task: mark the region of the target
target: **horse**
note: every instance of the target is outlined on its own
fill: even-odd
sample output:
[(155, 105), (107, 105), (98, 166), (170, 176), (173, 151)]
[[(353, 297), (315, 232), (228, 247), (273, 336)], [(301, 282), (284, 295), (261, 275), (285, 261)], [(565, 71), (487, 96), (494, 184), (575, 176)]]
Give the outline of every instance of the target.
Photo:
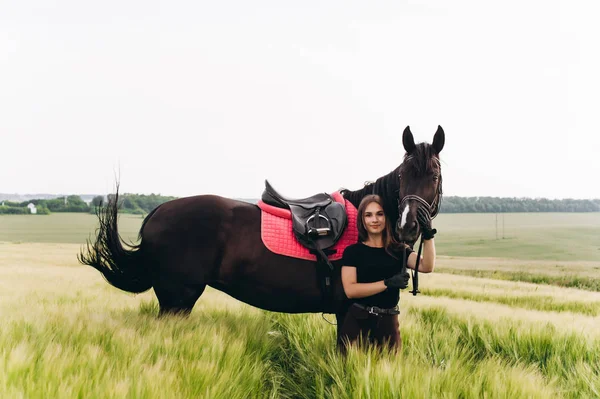
[[(117, 222), (119, 199), (117, 186), (116, 194), (110, 197), (107, 205), (98, 211), (99, 226), (94, 243), (89, 240), (78, 256), (79, 263), (96, 268), (110, 284), (126, 292), (140, 293), (153, 288), (159, 303), (159, 315), (178, 314), (188, 315), (208, 285), (250, 305), (269, 311), (291, 313), (334, 313), (337, 319), (338, 331), (345, 314), (348, 300), (341, 284), (341, 260), (333, 261), (332, 299), (324, 302), (316, 262), (274, 254), (267, 249), (261, 240), (261, 211), (257, 205), (214, 195), (202, 195), (176, 199), (159, 205), (146, 216), (140, 229), (138, 245), (125, 244), (119, 236)], [(339, 192), (357, 208), (363, 196), (374, 193), (382, 197), (386, 214), (398, 240), (415, 243), (420, 233), (416, 213), (418, 207), (427, 204), (433, 214), (437, 213), (442, 193), (441, 169), (439, 155), (444, 146), (445, 136), (443, 129), (439, 125), (431, 144), (423, 143), (416, 144), (409, 126), (403, 132), (402, 142), (406, 152), (402, 163), (391, 172), (355, 191), (344, 189)]]

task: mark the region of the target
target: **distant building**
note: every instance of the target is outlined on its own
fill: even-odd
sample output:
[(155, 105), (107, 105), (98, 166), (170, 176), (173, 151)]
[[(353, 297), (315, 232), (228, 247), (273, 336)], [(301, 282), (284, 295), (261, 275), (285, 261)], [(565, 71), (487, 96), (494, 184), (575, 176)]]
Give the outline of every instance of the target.
[(31, 214), (36, 214), (37, 212), (36, 206), (32, 203), (30, 203), (26, 206), (29, 208)]

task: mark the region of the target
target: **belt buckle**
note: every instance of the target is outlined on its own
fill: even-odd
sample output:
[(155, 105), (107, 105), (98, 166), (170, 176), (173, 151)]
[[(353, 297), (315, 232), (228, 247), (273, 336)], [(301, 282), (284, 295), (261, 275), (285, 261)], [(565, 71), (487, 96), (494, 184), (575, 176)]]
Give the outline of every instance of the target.
[(380, 314), (374, 311), (374, 309), (376, 307), (371, 306), (373, 307), (367, 307), (367, 309), (368, 313), (374, 315), (378, 316)]

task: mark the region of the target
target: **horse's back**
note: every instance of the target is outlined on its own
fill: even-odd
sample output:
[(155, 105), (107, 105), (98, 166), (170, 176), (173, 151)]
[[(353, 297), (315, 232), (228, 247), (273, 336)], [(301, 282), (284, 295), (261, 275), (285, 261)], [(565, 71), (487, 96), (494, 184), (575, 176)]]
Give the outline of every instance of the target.
[(192, 240), (196, 242), (208, 240), (213, 241), (222, 234), (223, 229), (232, 224), (235, 213), (240, 212), (260, 215), (256, 205), (241, 201), (214, 195), (199, 195), (176, 199), (165, 203), (156, 208), (153, 213), (145, 223), (141, 232), (143, 240), (157, 243), (166, 239), (170, 241), (174, 238), (185, 241)]
[[(206, 284), (222, 291), (246, 303), (267, 310), (293, 313), (322, 311), (324, 306), (317, 270), (313, 262), (275, 254), (269, 251), (264, 245), (261, 238), (261, 211), (258, 205), (213, 195), (202, 195), (174, 200), (161, 205), (149, 218), (142, 232), (142, 242), (155, 271), (157, 281), (167, 281), (185, 282), (187, 288)], [(334, 278), (338, 297), (343, 299), (343, 292), (338, 278)]]

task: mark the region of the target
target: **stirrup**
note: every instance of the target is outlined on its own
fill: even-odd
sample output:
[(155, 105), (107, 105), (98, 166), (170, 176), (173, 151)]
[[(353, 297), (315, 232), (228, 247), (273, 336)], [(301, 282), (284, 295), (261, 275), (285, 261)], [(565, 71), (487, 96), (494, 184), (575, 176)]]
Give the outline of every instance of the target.
[[(310, 237), (321, 236), (325, 236), (331, 234), (331, 224), (330, 220), (326, 217), (317, 212), (317, 213), (310, 216), (306, 221), (307, 233)], [(316, 227), (309, 227), (309, 223), (316, 217), (314, 216), (318, 216), (318, 220), (322, 219), (326, 222), (328, 227), (314, 228)]]
[(311, 236), (324, 236), (329, 235), (329, 234), (331, 231), (331, 229), (329, 228), (310, 228), (307, 233)]

